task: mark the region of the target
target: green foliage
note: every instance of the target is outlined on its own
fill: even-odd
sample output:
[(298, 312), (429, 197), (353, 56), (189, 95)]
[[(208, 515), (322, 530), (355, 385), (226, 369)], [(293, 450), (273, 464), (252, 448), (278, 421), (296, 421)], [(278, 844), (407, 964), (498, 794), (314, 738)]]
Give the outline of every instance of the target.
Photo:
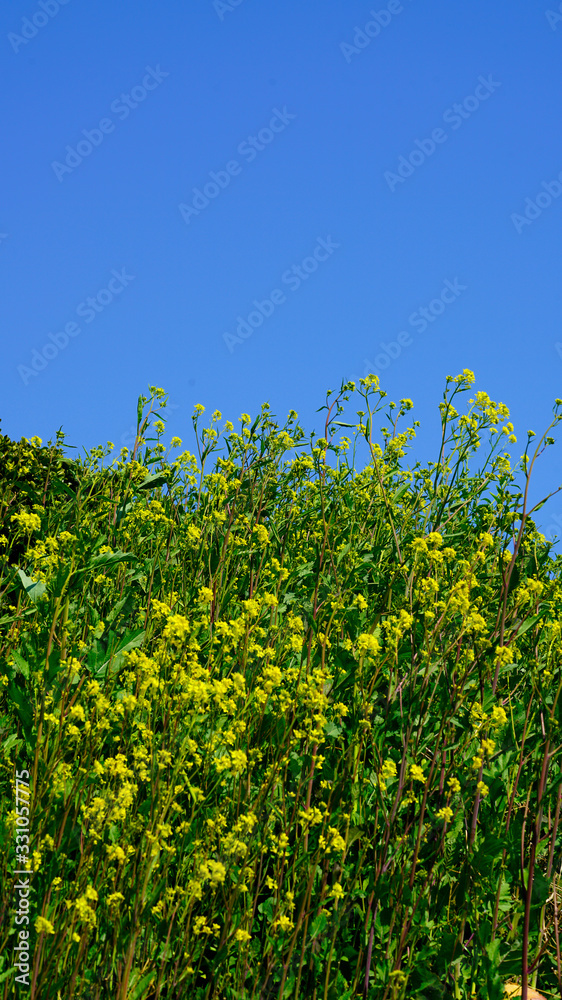
[[(397, 432), (412, 403), (389, 404), (380, 444), (373, 442), (373, 423), (385, 396), (373, 375), (361, 382), (357, 425), (338, 420), (355, 386), (344, 384), (333, 403), (327, 395), (324, 437), (307, 442), (293, 410), (281, 430), (265, 405), (254, 423), (243, 413), (240, 434), (215, 411), (210, 426), (199, 432), (200, 405), (193, 416), (198, 454), (173, 457), (162, 443), (166, 394), (156, 387), (138, 402), (136, 447), (106, 466), (111, 444), (69, 464), (59, 447), (0, 439), (5, 471), (0, 486), (4, 527), (0, 582), (0, 860), (1, 956), (12, 956), (18, 930), (12, 872), (32, 862), (30, 999), (251, 1000), (285, 997), (320, 1000), (502, 997), (505, 983), (521, 976), (550, 996), (560, 992), (561, 833), (560, 721), (562, 606), (561, 567), (527, 509), (527, 489), (534, 462), (551, 440), (545, 432), (532, 456), (524, 449), (522, 491), (500, 440), (515, 441), (507, 407), (479, 391), (461, 416), (452, 403), (475, 379), (467, 370), (447, 382), (441, 409), (442, 437), (437, 462), (404, 470), (400, 464), (417, 425)], [(30, 772), (29, 839), (16, 817), (16, 776)], [(16, 995), (11, 959), (0, 967), (0, 998)], [(490, 451), (476, 475), (468, 467), (487, 433)], [(355, 449), (363, 437), (372, 459), (360, 473), (355, 470)], [(337, 427), (354, 429), (353, 463), (346, 460), (351, 439), (333, 443)]]

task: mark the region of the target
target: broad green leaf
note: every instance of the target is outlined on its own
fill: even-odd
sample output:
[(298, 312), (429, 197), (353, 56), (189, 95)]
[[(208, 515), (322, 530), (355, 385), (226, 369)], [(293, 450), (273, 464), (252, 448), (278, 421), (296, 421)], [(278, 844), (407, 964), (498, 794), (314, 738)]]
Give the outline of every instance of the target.
[(154, 489), (159, 487), (168, 483), (171, 477), (171, 473), (168, 472), (164, 473), (157, 473), (150, 475), (141, 483), (136, 488), (142, 490)]
[(23, 675), (26, 680), (29, 679), (29, 673), (30, 669), (28, 664), (26, 660), (16, 651), (12, 651), (10, 655), (16, 666), (17, 672)]
[(34, 581), (30, 578), (19, 568), (17, 572), (20, 578), (23, 587), (30, 599), (36, 604), (46, 591), (46, 585), (42, 582), (38, 581)]
[(114, 648), (108, 657), (105, 653), (105, 658), (100, 666), (94, 669), (95, 677), (99, 679), (105, 677), (111, 663), (111, 674), (114, 676), (118, 671), (122, 663), (124, 653), (129, 651), (142, 645), (145, 637), (145, 629), (138, 629), (131, 632), (127, 633), (120, 641), (115, 649)]

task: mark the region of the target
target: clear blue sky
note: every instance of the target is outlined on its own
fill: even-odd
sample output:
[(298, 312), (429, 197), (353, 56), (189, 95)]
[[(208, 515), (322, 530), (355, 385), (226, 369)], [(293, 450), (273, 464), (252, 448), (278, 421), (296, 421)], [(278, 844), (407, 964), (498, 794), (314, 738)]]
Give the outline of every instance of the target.
[[(561, 269), (562, 193), (562, 16), (557, 0), (451, 4), (449, 0), (325, 1), (214, 0), (96, 0), (10, 0), (0, 11), (3, 177), (0, 216), (0, 262), (2, 277), (1, 429), (12, 437), (53, 436), (61, 424), (72, 446), (129, 442), (137, 396), (154, 383), (171, 393), (169, 431), (193, 448), (191, 417), (196, 402), (234, 422), (244, 410), (254, 416), (266, 399), (281, 420), (294, 407), (306, 431), (322, 432), (325, 391), (376, 371), (389, 399), (412, 398), (421, 424), (413, 460), (438, 457), (439, 405), (447, 374), (473, 369), (477, 388), (508, 404), (519, 440), (511, 452), (519, 459), (529, 427), (541, 434), (562, 391)], [(544, 453), (534, 472), (533, 503), (562, 483), (560, 443)], [(548, 535), (562, 519), (562, 492), (536, 518)]]

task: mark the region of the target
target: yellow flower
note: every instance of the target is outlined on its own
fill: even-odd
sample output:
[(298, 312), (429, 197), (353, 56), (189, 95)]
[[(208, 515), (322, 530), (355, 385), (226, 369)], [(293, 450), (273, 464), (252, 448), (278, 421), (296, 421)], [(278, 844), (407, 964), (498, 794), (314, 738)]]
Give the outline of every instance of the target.
[(396, 764), (391, 759), (387, 759), (383, 763), (379, 777), (379, 787), (384, 788), (386, 781), (395, 777), (397, 773)]
[(337, 901), (344, 896), (344, 892), (341, 883), (335, 883), (333, 887), (328, 894), (328, 896), (333, 896)]
[(250, 941), (251, 937), (250, 933), (246, 930), (239, 928), (235, 934), (235, 939), (240, 942), (245, 942)]
[(366, 633), (359, 634), (357, 641), (357, 648), (359, 656), (363, 656), (368, 653), (375, 655), (379, 652), (380, 647), (378, 639), (374, 634)]
[(126, 856), (123, 848), (118, 845), (107, 845), (106, 850), (109, 860), (116, 860), (120, 862), (124, 861)]
[(495, 728), (499, 728), (507, 723), (507, 716), (505, 711), (502, 706), (494, 706), (492, 712), (491, 725)]
[(205, 587), (201, 587), (199, 593), (198, 599), (200, 603), (209, 604), (213, 599), (213, 592), (211, 588)]
[(44, 933), (53, 935), (55, 931), (53, 924), (45, 918), (40, 916), (36, 918), (34, 926), (37, 934)]
[(453, 810), (449, 807), (444, 807), (437, 812), (437, 818), (442, 819), (446, 822), (450, 822), (453, 816)]
[(410, 776), (413, 781), (418, 781), (425, 784), (426, 778), (420, 765), (412, 764), (410, 768)]
[(477, 785), (477, 790), (483, 798), (487, 797), (489, 793), (489, 788), (483, 781), (479, 781)]
[(23, 529), (29, 533), (40, 530), (41, 526), (41, 521), (37, 514), (32, 513), (28, 513), (24, 511), (24, 512), (17, 513), (11, 516), (10, 520), (13, 522), (15, 521), (17, 526)]
[(457, 793), (460, 791), (461, 787), (460, 783), (457, 778), (449, 778), (448, 785), (452, 793)]
[(77, 720), (83, 722), (85, 719), (85, 715), (83, 707), (80, 705), (74, 705), (71, 709), (69, 713), (69, 718)]
[(275, 921), (273, 925), (274, 929), (278, 928), (283, 931), (292, 930), (295, 924), (286, 916), (282, 915)]

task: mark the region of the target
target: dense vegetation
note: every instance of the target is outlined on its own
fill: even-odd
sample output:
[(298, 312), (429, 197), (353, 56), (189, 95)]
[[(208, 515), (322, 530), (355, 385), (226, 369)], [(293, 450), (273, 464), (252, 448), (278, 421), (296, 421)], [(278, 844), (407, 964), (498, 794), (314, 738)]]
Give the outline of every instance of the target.
[[(107, 465), (112, 445), (70, 462), (60, 433), (54, 445), (0, 438), (2, 537), (0, 572), (0, 770), (1, 798), (0, 997), (28, 995), (32, 1000), (135, 1000), (296, 998), (318, 1000), (501, 997), (507, 981), (537, 986), (545, 996), (560, 996), (561, 809), (562, 562), (537, 530), (528, 507), (529, 478), (562, 406), (536, 447), (514, 471), (501, 443), (516, 440), (506, 406), (477, 391), (463, 415), (454, 408), (475, 379), (468, 370), (448, 381), (440, 408), (443, 431), (436, 462), (408, 470), (400, 464), (416, 429), (397, 430), (412, 402), (390, 403), (378, 445), (373, 424), (385, 397), (374, 375), (327, 395), (324, 437), (307, 441), (293, 410), (280, 430), (265, 404), (255, 422), (243, 413), (240, 434), (215, 411), (209, 427), (199, 432), (202, 405), (194, 409), (197, 455), (167, 450), (163, 443), (166, 394), (158, 388), (139, 400), (136, 446)], [(17, 985), (14, 873), (29, 855), (31, 866), (29, 987)], [(30, 773), (29, 853), (17, 837), (16, 774)], [(369, 445), (371, 462), (359, 473), (345, 456), (363, 438)], [(363, 400), (355, 425), (339, 419), (353, 391)], [(468, 467), (485, 438), (490, 449), (476, 475)], [(340, 428), (350, 429), (353, 437), (333, 441)]]

